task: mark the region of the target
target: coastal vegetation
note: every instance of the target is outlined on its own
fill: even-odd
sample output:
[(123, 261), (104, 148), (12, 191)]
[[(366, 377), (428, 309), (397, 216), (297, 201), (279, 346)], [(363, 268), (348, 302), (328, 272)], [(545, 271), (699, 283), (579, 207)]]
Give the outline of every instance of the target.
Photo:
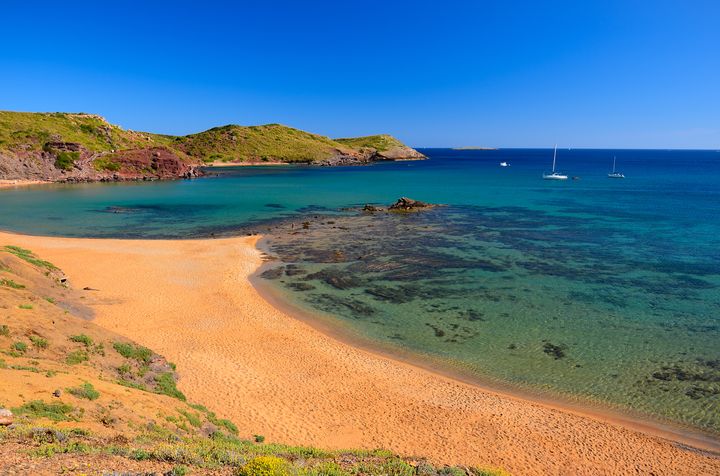
[(356, 138), (333, 139), (279, 124), (251, 126), (227, 125), (184, 136), (165, 135), (127, 130), (109, 123), (99, 115), (82, 113), (36, 113), (0, 111), (0, 179), (38, 179), (54, 181), (78, 181), (192, 177), (200, 173), (198, 166), (215, 163), (297, 163), (327, 165), (347, 165), (362, 164), (378, 160), (417, 159), (425, 157), (389, 135), (379, 135)]
[[(152, 350), (113, 333), (75, 315), (82, 307), (81, 294), (55, 278), (61, 271), (28, 250), (14, 246), (0, 247), (0, 278), (13, 280), (23, 287), (0, 287), (0, 307), (6, 310), (0, 318), (0, 393), (0, 446), (3, 452), (0, 470), (16, 467), (31, 467), (35, 473), (55, 473), (65, 469), (70, 460), (75, 467), (99, 468), (106, 472), (131, 470), (139, 473), (204, 474), (304, 476), (399, 475), (474, 476), (507, 474), (499, 470), (436, 466), (422, 458), (403, 458), (384, 450), (328, 450), (269, 442), (250, 428), (241, 428), (203, 405), (189, 402), (177, 386), (179, 376), (174, 365)], [(16, 311), (25, 302), (33, 302), (36, 313)]]

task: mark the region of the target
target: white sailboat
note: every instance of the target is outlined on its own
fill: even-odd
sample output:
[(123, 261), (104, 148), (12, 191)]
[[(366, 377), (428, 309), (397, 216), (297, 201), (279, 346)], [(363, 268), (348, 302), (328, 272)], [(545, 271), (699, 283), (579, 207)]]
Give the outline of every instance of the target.
[(614, 155), (613, 162), (613, 167), (612, 172), (608, 174), (609, 179), (610, 178), (625, 178), (624, 174), (620, 173), (621, 172), (616, 172), (616, 158)]
[(505, 161), (501, 162), (500, 161), (500, 166), (503, 167), (508, 167), (509, 165), (509, 163)]
[(553, 163), (552, 172), (549, 174), (543, 174), (543, 179), (548, 180), (567, 180), (569, 176), (556, 172), (556, 159), (557, 145), (555, 145), (553, 157)]

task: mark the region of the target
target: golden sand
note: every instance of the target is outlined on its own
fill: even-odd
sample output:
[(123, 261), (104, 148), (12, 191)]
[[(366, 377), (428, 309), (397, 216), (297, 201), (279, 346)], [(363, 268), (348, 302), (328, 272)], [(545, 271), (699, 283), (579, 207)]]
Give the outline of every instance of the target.
[(77, 289), (87, 286), (99, 290), (87, 294), (86, 303), (96, 311), (95, 323), (156, 350), (178, 365), (181, 377), (179, 387), (191, 400), (203, 404), (237, 423), (243, 433), (265, 435), (268, 441), (326, 447), (383, 447), (405, 455), (425, 455), (437, 462), (503, 467), (514, 474), (695, 474), (720, 474), (720, 457), (607, 420), (504, 395), (462, 382), (342, 342), (281, 311), (264, 300), (248, 279), (261, 264), (261, 255), (255, 246), (257, 238), (172, 241), (106, 240), (33, 237), (0, 233), (0, 243), (24, 246), (63, 269)]
[(5, 188), (10, 188), (26, 186), (33, 185), (46, 184), (51, 182), (40, 180), (14, 179), (0, 179), (0, 189)]

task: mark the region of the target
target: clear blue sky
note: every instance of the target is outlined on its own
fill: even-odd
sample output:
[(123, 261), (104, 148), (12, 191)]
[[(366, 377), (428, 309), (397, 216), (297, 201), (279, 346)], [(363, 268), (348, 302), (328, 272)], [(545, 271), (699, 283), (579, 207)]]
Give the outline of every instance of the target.
[(479, 145), (513, 147), (562, 145), (581, 147), (720, 148), (720, 1), (485, 1), (250, 1), (34, 1), (4, 0), (0, 12), (0, 109), (31, 111), (81, 111), (99, 113), (112, 122), (131, 129), (177, 134), (195, 132), (226, 123), (252, 124), (278, 122), (335, 137), (388, 132), (415, 146)]

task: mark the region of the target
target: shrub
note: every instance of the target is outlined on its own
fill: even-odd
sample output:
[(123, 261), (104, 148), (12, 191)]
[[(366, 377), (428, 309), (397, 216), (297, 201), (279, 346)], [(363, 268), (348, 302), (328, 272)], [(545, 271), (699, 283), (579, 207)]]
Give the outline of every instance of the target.
[(42, 260), (36, 257), (30, 250), (22, 248), (17, 246), (8, 245), (4, 247), (4, 250), (33, 265), (51, 270), (59, 269), (51, 263), (47, 261)]
[(172, 476), (186, 476), (188, 473), (188, 469), (186, 466), (182, 465), (175, 465), (171, 470), (169, 474)]
[(154, 378), (156, 385), (156, 393), (158, 393), (170, 396), (185, 401), (186, 399), (185, 395), (176, 388), (176, 382), (174, 378), (172, 373), (167, 372), (155, 376)]
[(73, 169), (75, 160), (79, 159), (80, 154), (77, 152), (63, 151), (57, 153), (56, 159), (54, 164), (56, 168), (67, 171)]
[(30, 452), (31, 455), (38, 457), (44, 457), (48, 458), (58, 454), (65, 454), (69, 453), (80, 454), (86, 454), (90, 452), (90, 447), (84, 443), (76, 441), (72, 441), (68, 443), (45, 443)]
[(13, 343), (12, 348), (16, 351), (21, 353), (25, 353), (27, 350), (27, 344), (23, 342), (18, 341), (18, 342)]
[(258, 443), (262, 443), (265, 441), (265, 437), (263, 435), (259, 435), (255, 434), (257, 435), (253, 435), (254, 441)]
[(24, 404), (20, 407), (14, 408), (13, 412), (17, 414), (22, 414), (37, 418), (46, 418), (55, 421), (65, 421), (70, 419), (69, 413), (73, 411), (73, 407), (71, 405), (60, 403), (47, 403), (40, 400), (34, 400)]
[(109, 171), (116, 172), (120, 170), (121, 164), (108, 157), (101, 157), (96, 159), (93, 163), (94, 168), (99, 171)]
[(200, 427), (202, 423), (201, 419), (195, 414), (182, 410), (178, 410), (178, 414), (179, 413), (184, 416), (191, 425), (195, 427)]
[(287, 476), (290, 474), (288, 461), (274, 456), (259, 456), (250, 461), (238, 470), (236, 474), (239, 476)]
[(9, 337), (10, 334), (8, 326), (3, 324), (4, 325), (0, 325), (0, 335), (4, 336)]
[(87, 352), (83, 350), (78, 350), (69, 353), (66, 357), (65, 362), (69, 365), (75, 365), (90, 360)]
[(67, 391), (75, 397), (90, 400), (95, 400), (100, 397), (100, 393), (95, 389), (91, 383), (87, 382), (82, 385), (77, 387), (67, 388)]
[(93, 343), (93, 339), (88, 336), (84, 334), (79, 334), (81, 335), (76, 335), (69, 337), (70, 341), (83, 344), (87, 347), (90, 347)]
[(125, 358), (131, 359), (146, 363), (149, 363), (153, 353), (150, 349), (138, 345), (138, 346), (132, 344), (119, 342), (115, 342), (113, 345), (114, 349)]
[(362, 463), (356, 467), (357, 473), (376, 476), (413, 476), (415, 472), (413, 467), (401, 460), (394, 457), (379, 464), (372, 464)]
[(32, 310), (33, 308), (34, 307), (30, 304), (22, 304), (18, 306), (21, 309), (28, 310)]
[(331, 462), (323, 462), (307, 470), (306, 476), (350, 476), (350, 473), (342, 469), (337, 463)]
[(4, 286), (9, 287), (15, 289), (24, 289), (25, 287), (24, 285), (17, 283), (10, 279), (6, 279), (2, 278), (4, 279), (0, 279), (0, 286)]
[(34, 346), (39, 349), (47, 349), (49, 346), (47, 339), (42, 338), (38, 336), (32, 335), (29, 338)]

